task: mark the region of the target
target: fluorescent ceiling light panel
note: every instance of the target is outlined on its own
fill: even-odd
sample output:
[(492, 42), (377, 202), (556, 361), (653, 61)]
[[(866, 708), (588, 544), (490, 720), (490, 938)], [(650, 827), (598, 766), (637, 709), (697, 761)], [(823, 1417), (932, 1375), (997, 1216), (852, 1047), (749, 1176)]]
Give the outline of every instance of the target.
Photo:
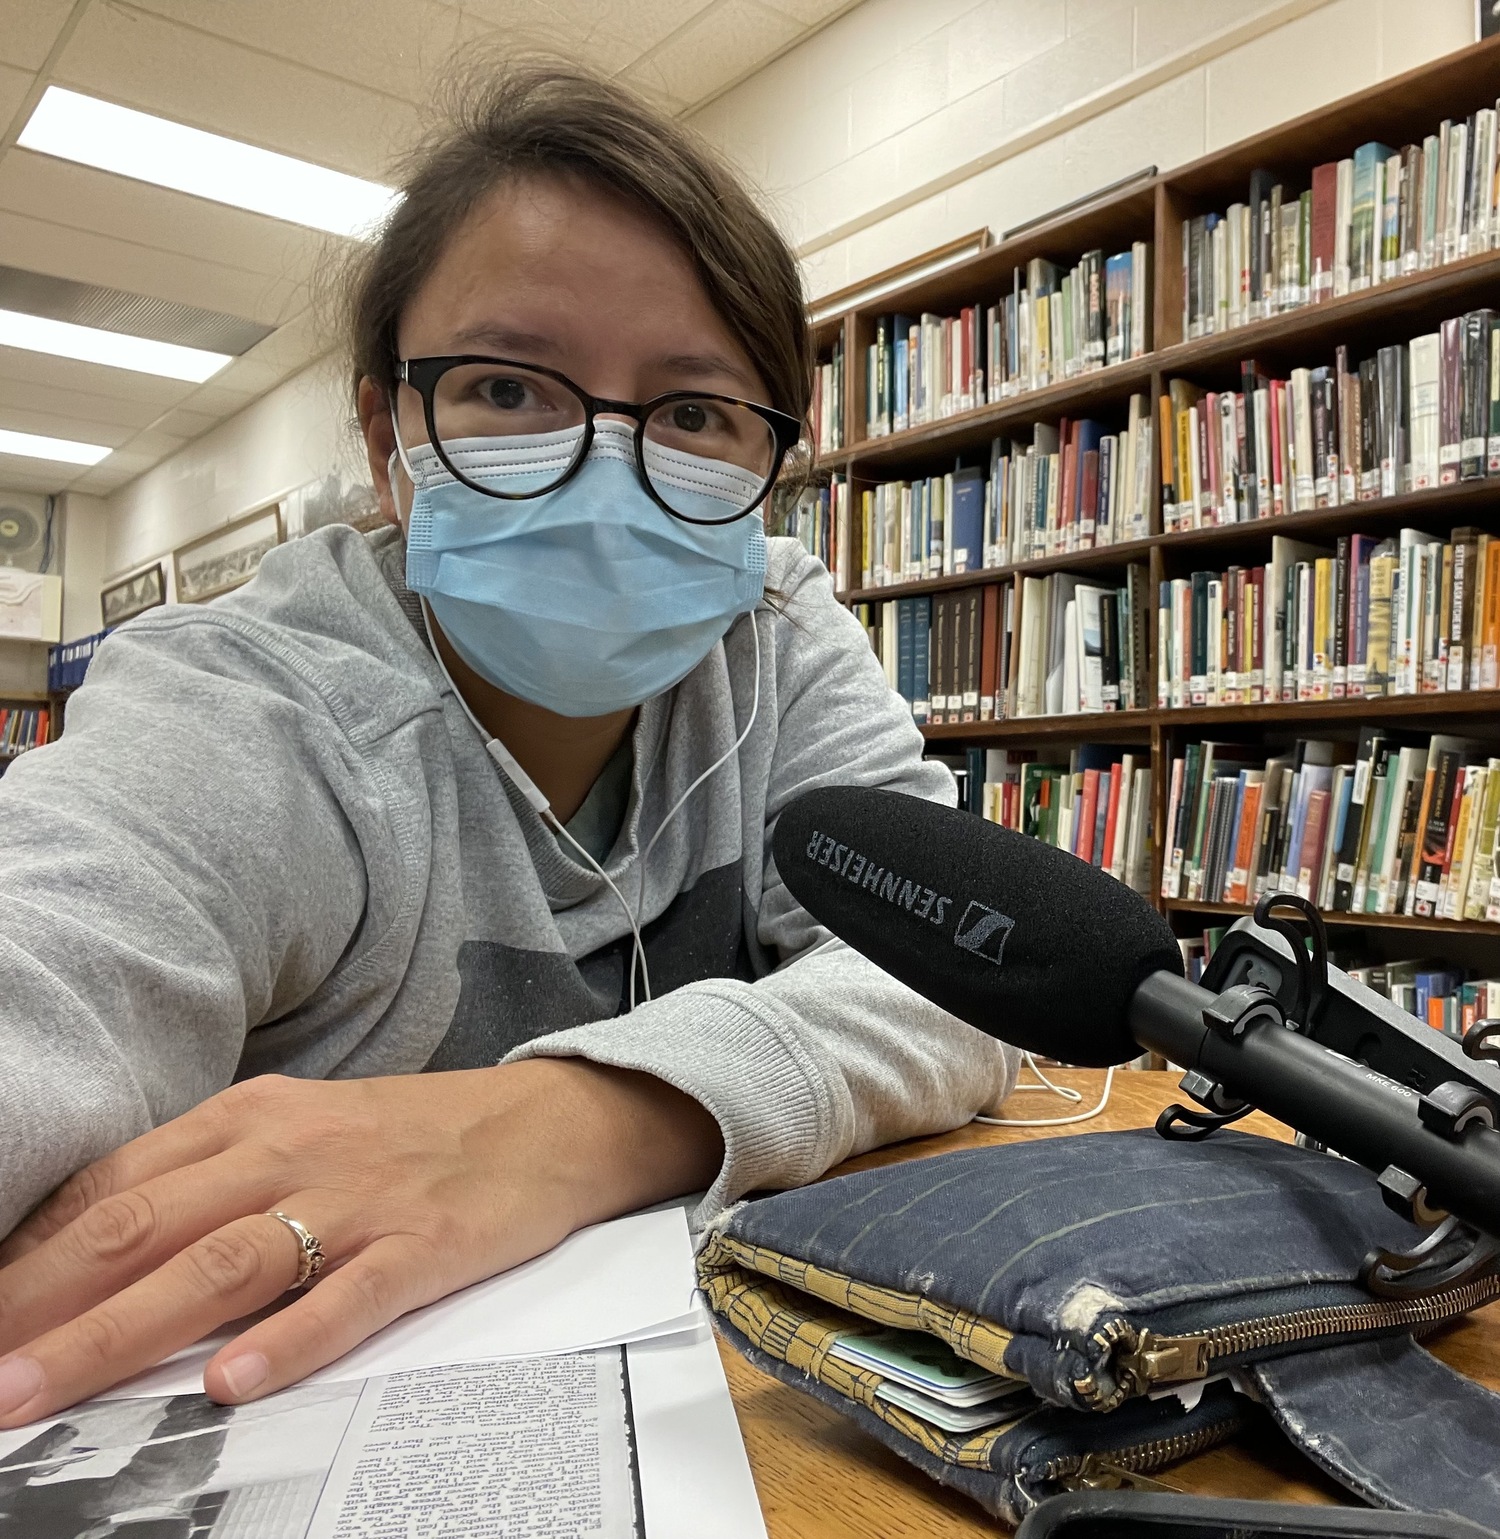
[(353, 237), (368, 236), (394, 205), (397, 194), (387, 187), (285, 155), (58, 87), (48, 86), (17, 142), (21, 147), (334, 234)]
[(232, 356), (0, 308), (0, 345), (186, 381), (203, 382), (233, 361)]
[(87, 465), (97, 464), (113, 451), (108, 447), (10, 430), (0, 429), (0, 453), (57, 462)]

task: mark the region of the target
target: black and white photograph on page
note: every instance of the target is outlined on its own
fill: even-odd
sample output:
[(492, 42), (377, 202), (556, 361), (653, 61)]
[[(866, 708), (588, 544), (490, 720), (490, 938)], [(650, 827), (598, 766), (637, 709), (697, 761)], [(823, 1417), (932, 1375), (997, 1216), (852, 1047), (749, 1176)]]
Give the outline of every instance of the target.
[(488, 1532), (520, 1539), (645, 1539), (628, 1382), (621, 1348), (507, 1362), (465, 1365), (294, 1387), (262, 1401), (234, 1407), (217, 1405), (200, 1394), (95, 1401), (20, 1431), (0, 1434), (0, 1539), (390, 1539), (393, 1535), (461, 1539)]
[(300, 1387), (272, 1400), (238, 1407), (220, 1406), (199, 1395), (100, 1401), (74, 1408), (42, 1426), (0, 1436), (0, 1534), (29, 1539), (200, 1539), (210, 1535), (302, 1535), (314, 1512), (331, 1463), (346, 1432), (362, 1386), (355, 1382)]

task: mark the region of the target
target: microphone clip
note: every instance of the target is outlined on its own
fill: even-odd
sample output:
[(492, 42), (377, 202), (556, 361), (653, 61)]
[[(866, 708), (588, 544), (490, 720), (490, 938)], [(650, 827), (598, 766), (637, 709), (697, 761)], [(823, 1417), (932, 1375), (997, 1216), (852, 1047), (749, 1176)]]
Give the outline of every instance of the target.
[[(1415, 1298), (1459, 1286), (1492, 1269), (1500, 1250), (1500, 1240), (1481, 1232), (1431, 1202), (1425, 1183), (1393, 1164), (1377, 1177), (1386, 1206), (1415, 1224), (1436, 1226), (1408, 1251), (1398, 1253), (1379, 1248), (1365, 1257), (1361, 1281), (1370, 1292), (1384, 1298)], [(1469, 1125), (1495, 1127), (1495, 1108), (1488, 1098), (1472, 1087), (1448, 1080), (1419, 1098), (1418, 1115), (1423, 1125), (1445, 1139), (1458, 1140)]]
[[(1175, 1103), (1161, 1112), (1154, 1126), (1159, 1136), (1172, 1141), (1198, 1141), (1246, 1116), (1254, 1106), (1230, 1095), (1222, 1084), (1197, 1069), (1190, 1069), (1180, 1082), (1180, 1088), (1207, 1110), (1200, 1111)], [(1231, 1040), (1239, 1037), (1252, 1025), (1263, 1023), (1284, 1028), (1288, 1022), (1274, 994), (1255, 984), (1237, 984), (1216, 995), (1204, 1008), (1201, 1016), (1207, 1029)]]
[(1463, 1036), (1461, 1044), (1464, 1054), (1473, 1061), (1500, 1063), (1500, 1019), (1487, 1018), (1476, 1021)]
[[(1406, 1253), (1377, 1249), (1365, 1256), (1360, 1279), (1363, 1286), (1379, 1299), (1413, 1300), (1461, 1287), (1493, 1271), (1496, 1259), (1500, 1254), (1500, 1241), (1467, 1225), (1455, 1215), (1449, 1214)], [(1387, 1184), (1388, 1169), (1380, 1178), (1384, 1196), (1391, 1207), (1392, 1186)]]
[[(1326, 927), (1315, 905), (1297, 893), (1267, 893), (1256, 904), (1253, 917), (1256, 924), (1280, 934), (1289, 945), (1296, 969), (1297, 981), (1296, 998), (1289, 1017), (1294, 1029), (1308, 1032), (1319, 1015), (1328, 986), (1329, 951)], [(1306, 938), (1289, 920), (1273, 917), (1277, 908), (1296, 910), (1308, 924), (1310, 933)]]

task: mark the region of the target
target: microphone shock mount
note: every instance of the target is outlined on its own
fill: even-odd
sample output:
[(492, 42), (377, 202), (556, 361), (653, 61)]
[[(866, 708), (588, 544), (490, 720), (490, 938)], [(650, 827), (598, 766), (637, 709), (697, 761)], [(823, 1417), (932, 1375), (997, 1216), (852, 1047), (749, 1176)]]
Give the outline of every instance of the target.
[[(1387, 1206), (1429, 1232), (1407, 1252), (1376, 1249), (1366, 1257), (1361, 1282), (1378, 1297), (1413, 1299), (1454, 1287), (1491, 1270), (1500, 1256), (1500, 1238), (1481, 1232), (1431, 1201), (1424, 1182), (1392, 1163), (1376, 1176)], [(1250, 983), (1235, 983), (1215, 996), (1202, 1009), (1203, 1025), (1212, 1033), (1233, 1041), (1250, 1030), (1287, 1030), (1309, 1035), (1329, 988), (1327, 929), (1313, 904), (1296, 894), (1267, 894), (1255, 906), (1255, 923), (1280, 935), (1289, 943), (1296, 972), (1296, 996), (1289, 1012), (1269, 989)], [(1179, 1085), (1203, 1110), (1173, 1103), (1160, 1114), (1155, 1125), (1159, 1135), (1170, 1140), (1197, 1141), (1244, 1118), (1253, 1108), (1211, 1075), (1191, 1067)], [(1470, 1125), (1496, 1126), (1495, 1102), (1471, 1085), (1448, 1079), (1418, 1097), (1417, 1112), (1423, 1126), (1444, 1139), (1457, 1142)], [(1500, 1062), (1500, 1020), (1482, 1020), (1468, 1030), (1462, 1044), (1465, 1055), (1476, 1061)], [(1275, 909), (1294, 909), (1310, 928), (1310, 942), (1291, 921), (1274, 916)], [(1299, 1133), (1298, 1143), (1324, 1152), (1326, 1146)]]

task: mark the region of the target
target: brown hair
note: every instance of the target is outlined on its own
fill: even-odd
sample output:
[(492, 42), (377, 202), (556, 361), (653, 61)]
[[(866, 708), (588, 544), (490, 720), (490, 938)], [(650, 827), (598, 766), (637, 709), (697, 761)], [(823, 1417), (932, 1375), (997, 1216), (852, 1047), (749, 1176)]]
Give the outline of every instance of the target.
[(766, 382), (773, 406), (804, 420), (809, 408), (813, 357), (799, 270), (789, 247), (729, 167), (691, 132), (612, 81), (564, 64), (529, 62), (504, 66), (457, 87), (451, 119), (410, 155), (401, 182), (402, 199), (375, 243), (355, 255), (344, 286), (344, 325), (355, 387), (367, 376), (388, 392), (395, 386), (396, 330), (403, 309), (429, 273), (447, 241), (485, 195), (509, 177), (558, 173), (582, 176), (621, 196), (659, 222), (687, 251), (711, 301)]

